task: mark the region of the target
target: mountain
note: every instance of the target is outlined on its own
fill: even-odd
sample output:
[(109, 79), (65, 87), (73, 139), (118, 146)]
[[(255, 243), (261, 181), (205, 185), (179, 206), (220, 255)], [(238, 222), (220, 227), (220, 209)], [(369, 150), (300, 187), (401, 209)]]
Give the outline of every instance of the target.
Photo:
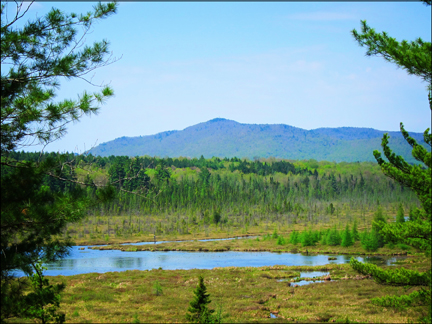
[[(242, 124), (235, 121), (221, 118), (217, 118), (206, 122), (191, 126), (181, 131), (169, 131), (147, 136), (133, 137), (122, 137), (99, 145), (89, 151), (94, 155), (106, 156), (115, 155), (140, 156), (144, 155), (166, 157), (198, 157), (202, 155), (207, 158), (216, 157), (247, 157), (251, 159), (255, 157), (271, 157), (297, 160), (304, 159), (310, 159), (334, 161), (338, 162), (375, 161), (372, 152), (376, 149), (381, 149), (381, 139), (384, 133), (390, 133), (390, 146), (394, 152), (403, 156), (410, 162), (415, 162), (411, 155), (411, 148), (406, 142), (400, 132), (388, 132), (367, 128), (344, 127), (338, 128), (320, 128), (312, 130), (307, 130), (283, 124)], [(410, 133), (412, 137), (425, 146), (422, 133)]]

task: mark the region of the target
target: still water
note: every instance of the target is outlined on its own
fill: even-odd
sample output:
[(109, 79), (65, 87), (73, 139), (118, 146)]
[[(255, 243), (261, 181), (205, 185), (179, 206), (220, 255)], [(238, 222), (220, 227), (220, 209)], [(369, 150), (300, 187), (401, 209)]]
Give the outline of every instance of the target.
[[(242, 267), (250, 266), (255, 267), (277, 265), (306, 265), (311, 266), (328, 264), (333, 263), (348, 263), (352, 256), (342, 255), (335, 256), (336, 260), (328, 260), (329, 255), (307, 255), (287, 253), (257, 252), (186, 252), (174, 251), (164, 252), (160, 251), (156, 252), (145, 251), (129, 252), (125, 252), (117, 250), (92, 250), (90, 249), (78, 250), (83, 247), (74, 246), (71, 250), (69, 256), (56, 262), (51, 263), (44, 265), (48, 268), (44, 274), (50, 276), (62, 275), (66, 276), (93, 272), (100, 273), (115, 271), (138, 270), (148, 270), (162, 268), (167, 270), (186, 269), (211, 269), (215, 267), (227, 267), (231, 266)], [(372, 261), (376, 263), (389, 264), (396, 261), (397, 257), (387, 258), (382, 257)], [(359, 257), (355, 257), (359, 260), (368, 262), (367, 258)], [(16, 276), (23, 276), (23, 273), (16, 271)]]

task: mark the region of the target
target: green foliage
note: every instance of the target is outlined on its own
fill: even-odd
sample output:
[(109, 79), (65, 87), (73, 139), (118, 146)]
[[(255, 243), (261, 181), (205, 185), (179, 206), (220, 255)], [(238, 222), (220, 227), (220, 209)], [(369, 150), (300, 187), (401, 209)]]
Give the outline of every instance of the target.
[(25, 301), (22, 305), (24, 308), (24, 315), (23, 317), (32, 319), (33, 318), (39, 319), (42, 323), (46, 323), (53, 320), (56, 323), (65, 323), (65, 314), (56, 312), (60, 305), (60, 292), (66, 287), (61, 284), (53, 286), (49, 284), (49, 280), (43, 276), (43, 271), (47, 269), (39, 263), (34, 265), (35, 272), (30, 276), (31, 286), (33, 291), (25, 296)]
[(352, 236), (353, 242), (359, 241), (360, 239), (359, 233), (357, 227), (357, 219), (354, 219), (354, 221), (352, 229)]
[[(400, 129), (404, 138), (412, 148), (412, 157), (421, 164), (408, 164), (404, 158), (393, 153), (389, 146), (389, 134), (384, 134), (381, 145), (387, 161), (382, 158), (380, 152), (375, 150), (374, 155), (384, 174), (415, 192), (421, 204), (421, 209), (410, 210), (410, 222), (402, 222), (403, 210), (399, 208), (397, 222), (388, 224), (378, 219), (373, 223), (373, 231), (379, 231), (379, 245), (384, 243), (383, 237), (388, 241), (410, 245), (419, 249), (430, 256), (432, 244), (432, 176), (431, 172), (432, 162), (430, 149), (432, 136), (429, 127), (423, 134), (424, 140), (428, 147), (427, 149), (418, 143), (404, 128), (400, 122)], [(366, 55), (378, 55), (404, 69), (410, 74), (418, 76), (427, 83), (429, 106), (432, 111), (432, 62), (430, 58), (432, 54), (432, 46), (430, 42), (425, 42), (420, 38), (410, 42), (404, 40), (400, 42), (384, 33), (378, 33), (367, 25), (366, 21), (361, 21), (361, 34), (353, 29), (352, 34), (359, 44), (368, 48)], [(400, 284), (408, 286), (425, 285), (421, 292), (416, 292), (403, 296), (390, 296), (374, 300), (375, 303), (385, 306), (411, 306), (418, 304), (428, 306), (428, 316), (422, 316), (419, 320), (428, 324), (432, 321), (431, 304), (431, 270), (421, 273), (404, 269), (384, 270), (375, 266), (362, 264), (352, 259), (351, 264), (353, 268), (362, 273), (372, 275), (377, 282), (397, 285)], [(430, 6), (432, 1), (426, 0), (425, 4)]]
[(361, 238), (361, 244), (364, 249), (369, 252), (373, 252), (377, 250), (380, 246), (380, 243), (378, 238), (379, 234), (375, 229), (371, 229), (373, 230), (371, 232), (365, 231), (363, 234)]
[(341, 244), (342, 239), (338, 230), (337, 230), (335, 226), (334, 228), (328, 231), (326, 239), (326, 244), (332, 246), (337, 246)]
[(431, 270), (422, 273), (415, 270), (411, 270), (403, 268), (394, 268), (385, 270), (373, 264), (369, 263), (363, 263), (356, 260), (353, 257), (350, 261), (351, 267), (360, 273), (367, 275), (372, 275), (373, 279), (378, 283), (382, 284), (399, 285), (406, 286), (404, 285), (417, 286), (429, 286), (431, 282)]
[(314, 237), (312, 231), (306, 231), (306, 230), (302, 232), (301, 237), (301, 242), (303, 247), (308, 246), (314, 246), (315, 244)]
[(153, 290), (155, 295), (158, 296), (159, 296), (163, 294), (163, 290), (161, 285), (159, 281), (157, 280), (156, 280), (153, 285)]
[(137, 324), (141, 323), (138, 317), (138, 315), (136, 312), (133, 317), (133, 319), (132, 323)]
[(405, 218), (404, 211), (402, 203), (400, 203), (398, 207), (398, 209), (396, 217), (396, 222), (399, 223), (403, 223), (405, 222)]
[(60, 323), (64, 323), (65, 319), (65, 314), (58, 311), (60, 304), (60, 294), (65, 288), (64, 284), (51, 285), (48, 279), (42, 274), (45, 269), (40, 262), (31, 265), (35, 271), (28, 276), (30, 284), (30, 292), (23, 294), (23, 288), (28, 286), (19, 279), (13, 281), (1, 286), (2, 304), (1, 322), (3, 323), (6, 319), (14, 317), (32, 319), (36, 319), (43, 323), (51, 322)]
[(211, 302), (209, 293), (207, 295), (207, 289), (204, 283), (204, 280), (202, 276), (199, 276), (199, 281), (197, 286), (194, 292), (194, 299), (190, 302), (190, 306), (186, 315), (186, 319), (190, 322), (195, 323), (210, 323), (214, 322), (213, 317), (214, 310), (207, 309), (207, 305)]
[(275, 228), (273, 233), (271, 237), (273, 239), (277, 239), (278, 237), (277, 231), (276, 228)]
[(286, 244), (286, 240), (281, 236), (278, 236), (277, 243), (277, 245), (284, 245)]
[(398, 247), (403, 250), (410, 250), (411, 248), (411, 247), (405, 244), (401, 243), (400, 243), (396, 245), (398, 246)]
[[(56, 91), (60, 84), (60, 78), (71, 79), (78, 78), (85, 79), (87, 73), (112, 62), (111, 58), (105, 59), (109, 51), (108, 41), (97, 42), (90, 46), (84, 46), (83, 40), (94, 23), (115, 13), (117, 7), (115, 3), (98, 3), (93, 11), (84, 15), (66, 14), (57, 9), (52, 9), (46, 16), (20, 23), (29, 10), (23, 10), (22, 3), (16, 5), (16, 15), (6, 16), (8, 3), (1, 3), (1, 54), (2, 64), (1, 85), (1, 219), (1, 302), (1, 322), (13, 317), (37, 318), (43, 322), (53, 320), (59, 322), (64, 321), (64, 315), (55, 313), (59, 303), (58, 293), (62, 290), (62, 286), (51, 286), (42, 273), (42, 268), (36, 263), (56, 260), (66, 255), (71, 244), (70, 239), (60, 237), (68, 223), (77, 221), (85, 216), (90, 205), (90, 196), (95, 195), (96, 201), (112, 197), (112, 188), (84, 191), (80, 185), (93, 186), (89, 179), (80, 184), (67, 154), (51, 155), (42, 160), (20, 161), (14, 159), (15, 150), (34, 144), (48, 144), (65, 135), (67, 123), (78, 121), (83, 116), (97, 113), (100, 105), (114, 93), (110, 87), (104, 86), (101, 92), (92, 94), (85, 92), (76, 100), (63, 100), (55, 103)], [(12, 272), (18, 268), (29, 276), (33, 291), (26, 295), (17, 285)], [(82, 35), (77, 34), (79, 30), (83, 31)]]
[(377, 240), (378, 248), (384, 247), (385, 241), (384, 237), (380, 232), (387, 222), (383, 214), (382, 206), (378, 206), (378, 207), (374, 215), (372, 226), (372, 230), (371, 234), (374, 233), (374, 240), (376, 239)]
[(341, 245), (344, 247), (352, 246), (354, 243), (351, 233), (349, 229), (348, 225), (347, 223), (345, 230), (342, 235)]
[(332, 215), (333, 215), (335, 211), (335, 207), (334, 207), (333, 203), (330, 203), (328, 208), (328, 212)]
[(217, 224), (221, 221), (221, 216), (220, 211), (215, 209), (213, 212), (213, 221), (216, 225)]
[(291, 232), (289, 242), (290, 243), (294, 245), (298, 244), (300, 241), (299, 233), (295, 230)]

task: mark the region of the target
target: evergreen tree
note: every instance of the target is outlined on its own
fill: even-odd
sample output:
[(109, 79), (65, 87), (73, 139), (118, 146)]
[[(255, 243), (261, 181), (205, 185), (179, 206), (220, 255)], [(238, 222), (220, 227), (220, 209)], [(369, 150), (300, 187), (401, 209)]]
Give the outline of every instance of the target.
[(398, 207), (398, 209), (396, 217), (396, 222), (399, 223), (404, 223), (405, 221), (404, 209), (403, 208), (402, 203), (400, 203)]
[[(389, 146), (389, 137), (386, 133), (381, 141), (384, 154), (388, 161), (383, 160), (379, 151), (374, 151), (374, 155), (384, 174), (409, 188), (415, 192), (421, 204), (421, 208), (413, 211), (412, 222), (399, 222), (388, 224), (380, 223), (381, 231), (388, 241), (399, 242), (413, 246), (421, 250), (430, 257), (432, 244), (432, 176), (431, 171), (432, 163), (431, 152), (416, 142), (409, 134), (401, 123), (400, 128), (405, 140), (411, 145), (413, 157), (425, 166), (420, 164), (410, 165), (401, 157), (392, 152)], [(431, 59), (432, 47), (430, 42), (425, 42), (419, 38), (411, 42), (405, 41), (399, 42), (385, 33), (377, 33), (367, 25), (366, 21), (361, 21), (362, 27), (361, 34), (354, 30), (353, 35), (360, 45), (368, 48), (367, 55), (378, 55), (404, 69), (410, 74), (418, 76), (427, 82), (429, 106), (432, 111), (432, 64)], [(420, 282), (416, 279), (418, 275), (417, 271), (403, 269), (403, 272), (398, 269), (384, 270), (364, 264), (352, 259), (351, 264), (354, 269), (365, 274), (372, 274), (378, 282), (388, 284), (398, 284), (402, 281), (404, 286), (415, 286), (420, 284), (424, 286), (420, 291), (416, 291), (408, 295), (396, 296), (387, 296), (383, 298), (375, 298), (372, 302), (385, 307), (402, 307), (418, 305), (425, 305), (428, 311), (428, 315), (423, 315), (418, 319), (426, 324), (432, 322), (431, 303), (431, 269), (421, 275), (426, 279)], [(424, 133), (424, 140), (427, 145), (431, 146), (432, 137), (428, 128)], [(431, 0), (424, 0), (424, 4), (431, 6)], [(380, 280), (376, 273), (380, 273), (385, 280)]]
[(314, 240), (312, 232), (310, 231), (304, 230), (301, 236), (301, 242), (303, 247), (308, 246), (314, 246)]
[(386, 220), (383, 214), (383, 211), (382, 206), (379, 205), (374, 215), (372, 226), (373, 231), (371, 231), (371, 236), (373, 232), (376, 236), (376, 238), (378, 243), (378, 247), (382, 247), (385, 245), (385, 241), (384, 236), (380, 233), (381, 229), (385, 226), (386, 222)]
[[(1, 3), (1, 57), (2, 63), (1, 86), (1, 244), (0, 249), (1, 279), (1, 322), (14, 317), (38, 318), (43, 321), (51, 319), (61, 322), (65, 318), (56, 314), (55, 309), (58, 305), (57, 294), (61, 289), (50, 286), (37, 264), (41, 262), (54, 261), (66, 255), (72, 242), (61, 238), (66, 225), (85, 216), (89, 203), (74, 174), (68, 154), (48, 156), (45, 160), (19, 161), (13, 158), (15, 151), (29, 144), (47, 144), (65, 135), (67, 124), (79, 120), (81, 116), (96, 113), (105, 100), (113, 95), (111, 87), (104, 87), (101, 92), (92, 94), (85, 92), (76, 100), (54, 101), (60, 78), (72, 79), (77, 78), (85, 79), (86, 74), (113, 61), (105, 56), (109, 53), (107, 41), (98, 42), (90, 46), (84, 46), (82, 41), (94, 22), (115, 13), (117, 7), (115, 3), (96, 4), (93, 11), (84, 15), (66, 14), (54, 8), (45, 16), (24, 24), (20, 22), (29, 11), (23, 8), (23, 3), (16, 3), (16, 12), (10, 21), (6, 15), (8, 3)], [(13, 273), (18, 269), (24, 271), (35, 285), (34, 295), (24, 293), (21, 279), (15, 279)], [(56, 182), (46, 180), (47, 176), (59, 182), (69, 182), (64, 191), (55, 191), (51, 188)], [(112, 187), (103, 191), (97, 190), (96, 197), (103, 198), (113, 194)], [(84, 35), (77, 34), (82, 28)]]
[(344, 247), (352, 246), (354, 242), (353, 241), (349, 227), (347, 223), (345, 230), (342, 235), (342, 238), (341, 245)]
[(354, 219), (354, 221), (352, 229), (352, 236), (353, 242), (359, 241), (360, 239), (360, 238), (357, 227), (357, 219)]
[(300, 240), (299, 239), (299, 233), (295, 230), (290, 233), (289, 243), (294, 245), (298, 244)]
[(341, 244), (341, 237), (339, 231), (338, 231), (335, 226), (332, 230), (329, 230), (329, 231), (326, 238), (326, 244), (332, 246), (337, 246)]
[(378, 238), (379, 233), (374, 229), (372, 229), (371, 232), (365, 231), (361, 239), (361, 242), (362, 246), (366, 251), (371, 252), (375, 252), (380, 246), (380, 242)]
[(190, 303), (190, 307), (187, 309), (190, 314), (186, 314), (186, 319), (193, 323), (212, 323), (212, 314), (214, 311), (207, 308), (207, 305), (211, 302), (210, 298), (210, 294), (207, 294), (207, 289), (204, 283), (204, 280), (202, 276), (199, 276), (199, 281), (194, 293), (195, 294), (194, 299)]

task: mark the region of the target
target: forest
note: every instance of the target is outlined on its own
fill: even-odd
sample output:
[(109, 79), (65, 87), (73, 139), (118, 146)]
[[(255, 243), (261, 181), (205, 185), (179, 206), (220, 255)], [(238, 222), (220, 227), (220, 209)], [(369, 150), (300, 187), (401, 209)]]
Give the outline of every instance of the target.
[[(201, 233), (212, 236), (223, 229), (228, 235), (254, 233), (262, 231), (272, 232), (275, 227), (281, 233), (313, 226), (324, 226), (329, 228), (336, 225), (340, 230), (356, 221), (362, 229), (371, 228), (373, 216), (379, 209), (385, 219), (394, 220), (399, 209), (408, 216), (413, 208), (419, 206), (418, 198), (411, 190), (384, 176), (376, 163), (367, 162), (355, 163), (339, 163), (313, 160), (291, 161), (272, 158), (251, 160), (236, 158), (219, 158), (205, 159), (141, 157), (77, 155), (71, 154), (15, 152), (10, 156), (19, 161), (43, 161), (51, 159), (63, 159), (69, 163), (62, 163), (56, 178), (46, 175), (43, 184), (55, 192), (64, 191), (83, 190), (90, 200), (94, 198), (97, 186), (111, 185), (116, 187), (116, 195), (112, 200), (89, 207), (86, 219), (81, 220), (79, 224), (70, 224), (64, 233), (79, 241), (90, 242), (109, 241), (126, 237), (147, 240), (150, 234), (161, 236), (174, 236)], [(318, 242), (323, 234), (318, 234)]]

